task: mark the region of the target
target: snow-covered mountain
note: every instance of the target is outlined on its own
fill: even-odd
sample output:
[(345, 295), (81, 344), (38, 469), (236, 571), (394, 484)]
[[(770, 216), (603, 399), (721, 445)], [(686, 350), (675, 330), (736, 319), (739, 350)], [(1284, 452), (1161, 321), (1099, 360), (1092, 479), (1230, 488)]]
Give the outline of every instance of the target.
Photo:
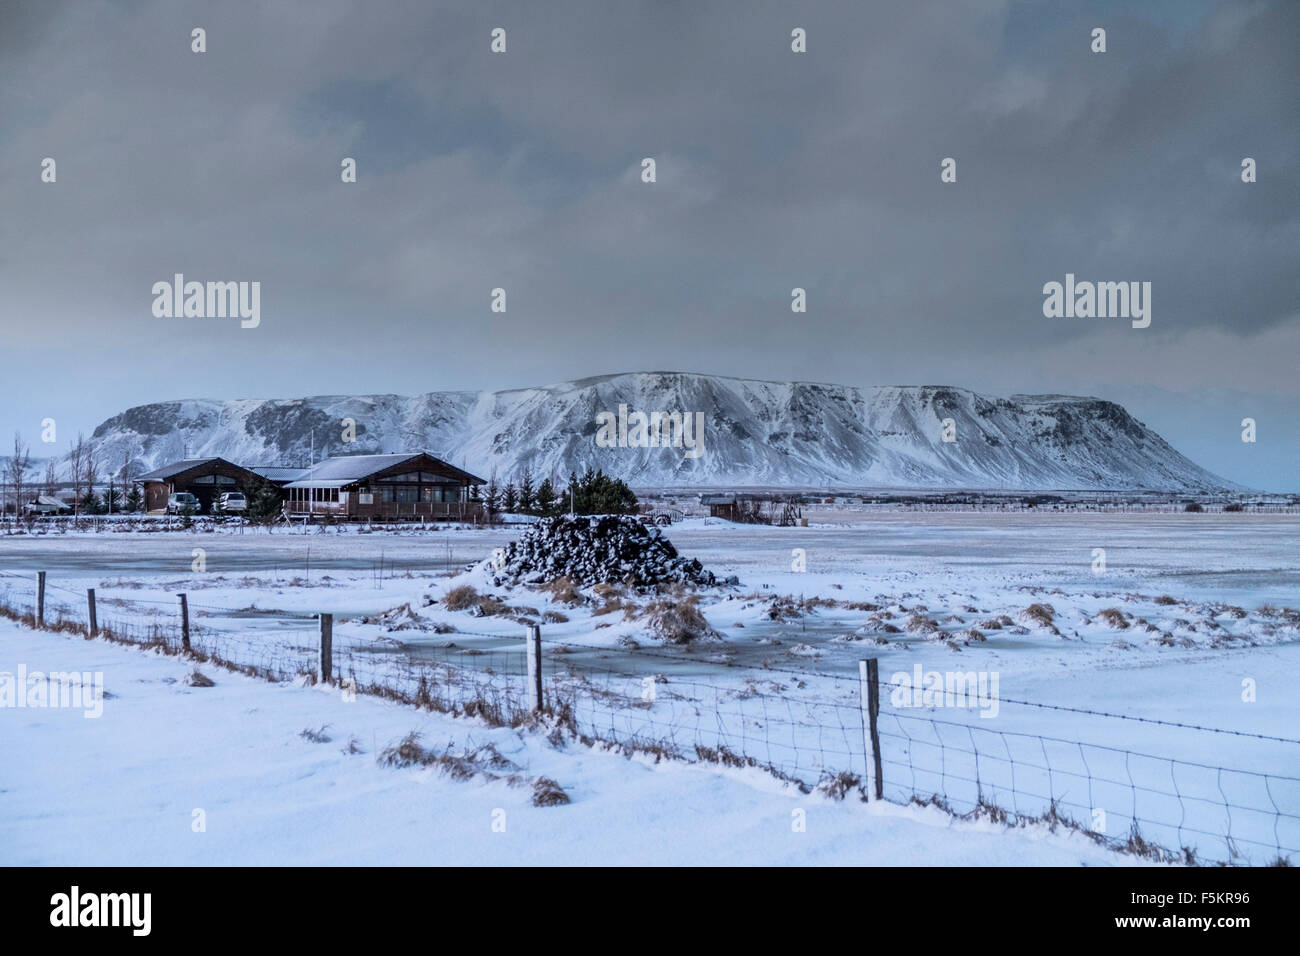
[[(783, 383), (676, 372), (609, 374), (545, 387), (489, 392), (432, 392), (421, 395), (322, 396), (293, 400), (184, 400), (137, 406), (103, 422), (92, 435), (102, 461), (116, 469), (129, 452), (135, 473), (182, 458), (218, 455), (245, 465), (306, 464), (314, 456), (427, 450), (486, 478), (494, 469), (503, 481), (527, 466), (535, 476), (567, 477), (569, 472), (599, 467), (637, 487), (700, 486), (760, 486), (1211, 491), (1238, 487), (1191, 462), (1117, 404), (1093, 398), (1054, 395), (989, 397), (955, 387), (911, 386), (854, 387), (814, 383)], [(702, 454), (671, 447), (602, 447), (597, 443), (599, 413), (618, 413), (620, 404), (629, 412), (703, 413)], [(345, 418), (355, 421), (355, 442), (343, 442)], [(951, 419), (956, 441), (943, 442), (944, 419)]]

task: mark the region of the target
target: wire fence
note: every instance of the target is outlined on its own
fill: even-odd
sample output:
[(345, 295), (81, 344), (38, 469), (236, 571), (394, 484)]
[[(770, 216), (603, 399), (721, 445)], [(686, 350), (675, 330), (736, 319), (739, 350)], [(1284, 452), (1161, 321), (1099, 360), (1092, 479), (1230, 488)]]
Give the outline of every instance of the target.
[[(542, 641), (539, 658), (542, 716), (533, 713), (526, 645), (520, 634), (457, 631), (438, 644), (334, 634), (330, 651), (333, 681), (346, 692), (375, 694), (408, 704), (514, 727), (537, 720), (592, 744), (669, 759), (759, 768), (805, 791), (870, 800), (876, 780), (886, 801), (935, 805), (958, 817), (981, 817), (1011, 825), (1039, 823), (1078, 831), (1105, 845), (1159, 860), (1231, 865), (1280, 863), (1300, 854), (1300, 776), (1238, 768), (1050, 734), (991, 726), (969, 709), (911, 705), (901, 685), (875, 679), (879, 711), (873, 721), (864, 679), (789, 669), (725, 667), (663, 649), (631, 650), (554, 640)], [(97, 598), (97, 636), (209, 662), (273, 681), (322, 680), (321, 631), (317, 616), (189, 604), (195, 619), (183, 630), (176, 603), (114, 596)], [(1015, 699), (999, 702), (1048, 713), (1071, 712), (1081, 724), (1097, 721), (1097, 736), (1108, 739), (1102, 720), (1166, 725), (1195, 743), (1216, 734), (1255, 739), (1300, 758), (1300, 740)], [(48, 583), (45, 590), (44, 627), (79, 633), (89, 632), (87, 595)], [(35, 627), (39, 611), (32, 575), (0, 571), (0, 614)]]

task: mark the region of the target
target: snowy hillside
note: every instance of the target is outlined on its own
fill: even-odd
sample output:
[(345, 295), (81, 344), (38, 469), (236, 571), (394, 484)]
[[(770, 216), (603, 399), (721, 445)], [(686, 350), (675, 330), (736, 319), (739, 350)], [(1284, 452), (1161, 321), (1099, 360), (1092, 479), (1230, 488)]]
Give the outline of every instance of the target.
[[(322, 396), (293, 400), (183, 400), (134, 407), (100, 424), (93, 437), (104, 462), (120, 462), (129, 451), (138, 471), (185, 457), (219, 455), (243, 464), (307, 464), (314, 441), (315, 455), (427, 450), (485, 477), (495, 468), (503, 480), (527, 465), (535, 475), (564, 475), (595, 466), (639, 486), (863, 486), (923, 488), (1221, 490), (1235, 487), (1190, 461), (1116, 404), (1092, 398), (1051, 395), (996, 398), (953, 387), (895, 386), (865, 388), (813, 383), (782, 383), (673, 372), (611, 374), (544, 387), (493, 392), (432, 392), (421, 395)], [(598, 446), (598, 414), (618, 415), (621, 404), (631, 413), (683, 413), (689, 422), (702, 421), (699, 454), (681, 447)], [(343, 442), (343, 419), (355, 420), (355, 442)], [(943, 442), (944, 419), (950, 419), (955, 441)]]

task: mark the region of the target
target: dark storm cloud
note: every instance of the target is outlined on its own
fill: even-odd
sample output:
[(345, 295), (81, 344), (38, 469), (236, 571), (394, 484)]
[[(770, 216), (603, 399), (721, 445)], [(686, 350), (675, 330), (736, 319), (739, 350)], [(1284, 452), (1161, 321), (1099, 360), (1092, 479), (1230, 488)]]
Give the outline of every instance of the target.
[[(200, 394), (220, 397), (525, 385), (630, 368), (681, 368), (741, 375), (870, 383), (938, 381), (1005, 392), (1100, 385), (1246, 389), (1294, 395), (1293, 353), (1300, 340), (1297, 198), (1300, 4), (1046, 4), (1013, 3), (775, 4), (682, 3), (430, 4), (137, 2), (6, 3), (0, 39), (0, 267), (6, 340), (30, 358), (6, 397), (24, 420), (50, 406), (89, 425), (129, 403)], [(149, 315), (150, 286), (180, 270), (192, 278), (261, 280), (264, 319), (256, 333), (205, 320), (168, 324)], [(1071, 271), (1083, 278), (1152, 281), (1153, 327), (1043, 319), (1041, 286)], [(58, 361), (50, 337), (93, 344), (96, 360), (74, 371)], [(637, 177), (641, 157), (656, 157), (660, 182), (645, 187)], [(488, 54), (488, 31), (507, 28), (509, 53)], [(509, 313), (488, 313), (488, 290), (508, 289)], [(41, 157), (59, 160), (58, 185), (38, 182)], [(810, 313), (790, 314), (791, 287), (808, 288)], [(341, 157), (358, 159), (360, 183), (339, 183)], [(939, 184), (939, 159), (958, 159), (958, 184)], [(809, 53), (789, 52), (791, 27), (808, 29)], [(1241, 157), (1259, 160), (1259, 183), (1240, 183)], [(1107, 28), (1109, 52), (1089, 52), (1091, 27)], [(191, 27), (207, 28), (208, 53), (189, 52)]]

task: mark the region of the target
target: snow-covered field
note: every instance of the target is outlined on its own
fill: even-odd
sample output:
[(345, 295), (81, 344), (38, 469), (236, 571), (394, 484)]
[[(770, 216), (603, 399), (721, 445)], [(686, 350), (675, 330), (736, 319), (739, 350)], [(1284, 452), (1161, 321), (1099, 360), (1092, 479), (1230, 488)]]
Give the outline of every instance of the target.
[[(346, 703), (337, 690), (266, 682), (204, 667), (215, 687), (191, 687), (185, 682), (194, 668), (174, 658), (102, 642), (34, 631), (0, 622), (0, 671), (14, 671), (20, 662), (32, 669), (101, 671), (108, 694), (102, 718), (90, 720), (76, 710), (2, 710), (6, 757), (0, 794), (0, 864), (129, 865), (333, 864), (337, 865), (528, 864), (674, 865), (679, 864), (1009, 864), (1029, 859), (1046, 864), (1132, 864), (1134, 859), (1106, 852), (1081, 835), (1035, 827), (1010, 831), (988, 822), (952, 823), (940, 810), (854, 803), (800, 792), (757, 770), (733, 770), (630, 758), (572, 743), (553, 746), (543, 734), (495, 728), (363, 696)], [(455, 768), (383, 765), (376, 757), (414, 730), (427, 750), (468, 758)], [(533, 781), (541, 775), (556, 781), (572, 801), (565, 806), (533, 806)], [(300, 736), (324, 727), (325, 742)]]
[[(665, 642), (647, 596), (586, 588), (569, 593), (492, 585), (486, 566), (463, 570), (515, 536), (517, 528), (406, 533), (199, 533), (0, 536), (0, 602), (29, 604), (34, 570), (48, 570), (47, 616), (84, 620), (84, 589), (96, 587), (100, 621), (175, 623), (177, 592), (185, 592), (204, 639), (293, 668), (312, 659), (317, 612), (334, 613), (340, 672), (365, 683), (409, 680), (424, 667), (483, 675), (513, 693), (522, 690), (524, 624), (541, 624), (550, 692), (569, 701), (581, 735), (759, 766), (738, 769), (595, 752), (571, 738), (558, 750), (540, 734), (487, 726), (368, 698), (344, 705), (324, 689), (266, 684), (217, 670), (217, 688), (190, 688), (132, 675), (143, 686), (108, 699), (104, 717), (80, 727), (58, 711), (2, 711), (0, 719), (24, 721), (22, 779), (4, 782), (2, 827), (38, 805), (66, 832), (117, 831), (99, 862), (206, 862), (262, 859), (215, 839), (170, 845), (153, 837), (161, 823), (128, 796), (167, 766), (190, 767), (244, 827), (284, 828), (279, 859), (334, 861), (344, 848), (314, 845), (305, 809), (338, 800), (328, 817), (345, 845), (348, 820), (367, 834), (354, 849), (367, 862), (435, 862), (407, 844), (446, 846), (447, 861), (525, 862), (627, 852), (627, 862), (964, 862), (1061, 862), (1105, 853), (1077, 834), (1063, 847), (1023, 829), (1002, 834), (996, 853), (976, 852), (992, 824), (949, 823), (940, 810), (836, 802), (768, 776), (761, 765), (811, 789), (836, 773), (867, 774), (857, 661), (877, 657), (884, 691), (880, 720), (886, 797), (941, 796), (959, 813), (982, 799), (1031, 818), (1051, 808), (1122, 843), (1135, 817), (1144, 838), (1212, 860), (1261, 863), (1300, 847), (1300, 706), (1291, 690), (1299, 673), (1300, 518), (1292, 515), (889, 514), (798, 528), (753, 527), (695, 518), (667, 529), (678, 550), (740, 585), (703, 592), (697, 606), (711, 632), (686, 646)], [(554, 776), (575, 800), (569, 807), (531, 808), (528, 787), (375, 766), (374, 754), (415, 728), (427, 728), (426, 745), (470, 749), (490, 740), (523, 770), (494, 775)], [(0, 669), (48, 667), (37, 652), (48, 644), (60, 667), (105, 670), (77, 658), (184, 676), (180, 661), (4, 626)], [(117, 712), (124, 746), (156, 745), (169, 757), (119, 774), (105, 768), (93, 785), (113, 791), (77, 810), (56, 767), (106, 752), (101, 737)], [(967, 703), (891, 696), (916, 670), (984, 677), (993, 693)], [(469, 821), (491, 803), (538, 821), (535, 836), (488, 847)], [(807, 804), (836, 822), (791, 848), (762, 836), (765, 821)], [(369, 756), (360, 759), (294, 736), (311, 723), (331, 723), (335, 740), (362, 739)], [(425, 822), (410, 794), (431, 785), (445, 812)], [(676, 844), (646, 833), (650, 821), (667, 828), (674, 815), (691, 816)], [(600, 832), (575, 845), (553, 813)], [(22, 861), (70, 861), (76, 857), (29, 848)], [(456, 611), (442, 599), (468, 586), (476, 600)], [(144, 730), (150, 707), (169, 731), (155, 740)], [(254, 705), (267, 724), (230, 731)]]

